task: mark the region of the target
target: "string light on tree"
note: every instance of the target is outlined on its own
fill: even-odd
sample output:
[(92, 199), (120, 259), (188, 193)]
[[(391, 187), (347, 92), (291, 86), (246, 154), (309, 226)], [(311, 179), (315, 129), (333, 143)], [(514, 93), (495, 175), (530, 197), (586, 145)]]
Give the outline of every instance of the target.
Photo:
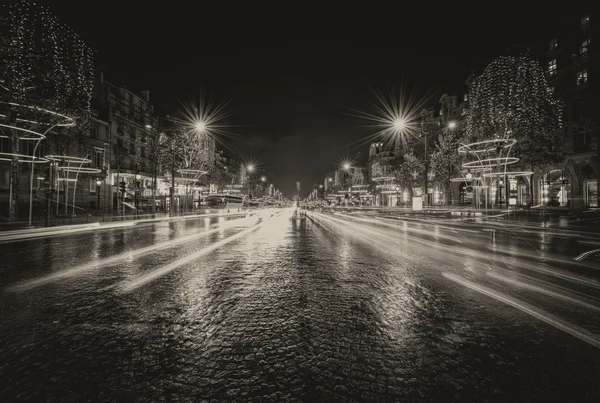
[(562, 105), (558, 99), (554, 97), (543, 70), (539, 63), (527, 55), (519, 56), (502, 56), (488, 65), (479, 77), (475, 79), (471, 87), (469, 97), (469, 111), (466, 122), (467, 142), (478, 141), (496, 138), (513, 138), (518, 141), (513, 151), (520, 160), (531, 166), (538, 165), (563, 159), (557, 151), (564, 143), (564, 132), (561, 126)]

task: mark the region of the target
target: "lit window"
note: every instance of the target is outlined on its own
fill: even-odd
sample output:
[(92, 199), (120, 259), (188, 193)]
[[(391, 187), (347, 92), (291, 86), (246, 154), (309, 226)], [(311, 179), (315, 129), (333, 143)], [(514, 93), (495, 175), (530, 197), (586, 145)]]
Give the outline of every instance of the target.
[(550, 41), (550, 50), (552, 50), (558, 47), (558, 43), (556, 38), (555, 38)]
[(580, 54), (583, 56), (587, 55), (589, 47), (589, 44), (590, 42), (588, 38), (581, 43), (580, 52)]
[(590, 25), (589, 16), (588, 14), (581, 19), (581, 26), (583, 30), (588, 29)]
[(557, 64), (556, 59), (553, 59), (548, 62), (548, 73), (549, 75), (553, 75), (556, 74), (557, 70)]
[(587, 83), (587, 70), (583, 70), (577, 73), (577, 85), (581, 85)]

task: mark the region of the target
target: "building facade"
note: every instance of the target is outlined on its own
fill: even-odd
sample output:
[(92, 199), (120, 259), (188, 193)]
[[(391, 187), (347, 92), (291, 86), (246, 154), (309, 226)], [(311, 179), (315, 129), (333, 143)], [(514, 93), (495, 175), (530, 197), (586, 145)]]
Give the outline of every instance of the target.
[(549, 84), (557, 97), (563, 101), (565, 107), (563, 120), (567, 134), (567, 142), (565, 146), (567, 157), (562, 164), (535, 169), (533, 192), (536, 204), (549, 208), (574, 209), (598, 207), (598, 178), (600, 174), (599, 165), (598, 126), (600, 67), (600, 59), (598, 49), (598, 31), (597, 22), (591, 13), (583, 13), (568, 19), (551, 37), (539, 53), (545, 66)]

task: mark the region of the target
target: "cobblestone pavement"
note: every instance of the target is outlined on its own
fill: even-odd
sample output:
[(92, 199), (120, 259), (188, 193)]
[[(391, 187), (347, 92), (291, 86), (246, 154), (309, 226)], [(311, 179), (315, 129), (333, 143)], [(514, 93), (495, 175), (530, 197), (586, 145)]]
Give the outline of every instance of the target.
[[(158, 224), (73, 236), (14, 243), (4, 250), (0, 274), (6, 287), (0, 301), (0, 401), (43, 402), (364, 402), (505, 402), (600, 401), (600, 349), (592, 344), (597, 334), (600, 300), (591, 268), (582, 264), (569, 272), (579, 283), (525, 270), (535, 257), (502, 256), (502, 268), (495, 264), (502, 247), (525, 253), (548, 250), (558, 253), (576, 241), (498, 234), (492, 259), (480, 259), (477, 254), (487, 247), (490, 235), (411, 223), (380, 224), (331, 214), (313, 214), (308, 219), (292, 220), (285, 214), (262, 221), (253, 231), (232, 226), (212, 231), (216, 219)], [(559, 321), (567, 319), (590, 332), (587, 342), (483, 293), (469, 282), (507, 294), (509, 299), (536, 306)], [(589, 304), (584, 306), (505, 281), (535, 277), (537, 286)], [(56, 275), (83, 263), (100, 261), (100, 266), (70, 271), (68, 276)], [(10, 286), (35, 278), (48, 280), (17, 289)], [(124, 252), (130, 253), (113, 263), (103, 260)], [(224, 242), (242, 231), (248, 231), (229, 243)], [(137, 255), (135, 251), (146, 247), (151, 250)], [(493, 265), (495, 277), (486, 274)], [(566, 262), (556, 273), (566, 271)]]

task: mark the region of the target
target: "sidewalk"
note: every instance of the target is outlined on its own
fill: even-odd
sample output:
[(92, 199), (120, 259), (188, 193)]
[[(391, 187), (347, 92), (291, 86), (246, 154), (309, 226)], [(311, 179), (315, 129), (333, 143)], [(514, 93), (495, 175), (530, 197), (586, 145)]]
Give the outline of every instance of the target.
[(184, 220), (215, 216), (240, 216), (252, 213), (252, 210), (232, 213), (223, 213), (213, 212), (197, 214), (185, 214), (170, 216), (164, 213), (159, 217), (148, 215), (142, 217), (118, 220), (123, 217), (116, 216), (114, 221), (110, 221), (100, 222), (101, 221), (70, 225), (64, 225), (45, 227), (40, 227), (12, 230), (4, 231), (0, 232), (0, 242), (43, 237), (45, 236), (87, 231), (128, 227), (147, 223)]

